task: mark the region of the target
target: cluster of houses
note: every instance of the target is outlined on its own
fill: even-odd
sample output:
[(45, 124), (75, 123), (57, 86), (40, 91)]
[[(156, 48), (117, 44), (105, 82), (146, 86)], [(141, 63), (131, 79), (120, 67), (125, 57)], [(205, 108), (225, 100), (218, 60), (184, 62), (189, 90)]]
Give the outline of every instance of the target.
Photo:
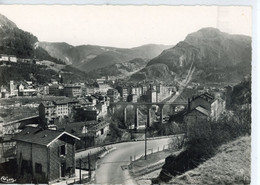
[(69, 84), (61, 84), (56, 80), (52, 80), (52, 82), (48, 84), (43, 85), (35, 84), (31, 81), (27, 81), (23, 80), (25, 81), (10, 81), (8, 85), (6, 86), (2, 85), (0, 88), (0, 98), (7, 98), (17, 96), (31, 96), (46, 95), (59, 96), (74, 97), (78, 97), (90, 94), (94, 94), (98, 92), (105, 94), (109, 88), (111, 88), (112, 87), (106, 84), (102, 84), (97, 86), (92, 84), (79, 83)]
[[(66, 178), (75, 176), (75, 170), (76, 166), (75, 155), (77, 149), (85, 148), (98, 145), (103, 144), (106, 137), (109, 132), (109, 123), (102, 119), (107, 113), (108, 102), (106, 98), (100, 95), (92, 95), (94, 96), (80, 99), (57, 101), (44, 101), (39, 106), (39, 122), (36, 124), (28, 124), (12, 137), (11, 141), (16, 144), (11, 148), (15, 148), (16, 169), (15, 173), (19, 176), (23, 176), (23, 180), (26, 182), (45, 183), (51, 183)], [(84, 121), (68, 121), (69, 115), (78, 114), (78, 111), (84, 115)]]
[(6, 62), (21, 63), (37, 64), (40, 64), (40, 61), (37, 59), (30, 59), (18, 58), (14, 55), (0, 54), (0, 61)]
[[(39, 106), (39, 115), (41, 127), (37, 126), (28, 125), (19, 133), (14, 136), (12, 140), (16, 142), (16, 158), (17, 174), (23, 175), (28, 174), (30, 179), (34, 179), (38, 183), (47, 183), (54, 182), (61, 179), (75, 176), (75, 166), (76, 168), (75, 157), (76, 149), (99, 145), (103, 144), (109, 132), (109, 123), (102, 119), (107, 113), (107, 109), (109, 105), (109, 98), (100, 94), (95, 94), (90, 96), (82, 98), (72, 99), (69, 101), (50, 101), (42, 102)], [(197, 125), (209, 120), (210, 119), (218, 120), (221, 114), (225, 109), (225, 101), (220, 98), (206, 92), (205, 92), (188, 100), (188, 106), (183, 115), (184, 121), (187, 125), (187, 129), (194, 129)], [(66, 118), (69, 118), (71, 114), (76, 114), (78, 118), (83, 115), (84, 116), (84, 121), (66, 121)], [(120, 96), (119, 92), (114, 89), (109, 91), (115, 92), (114, 96)]]
[(66, 84), (60, 83), (56, 80), (52, 80), (52, 82), (48, 84), (44, 85), (35, 84), (31, 81), (22, 81), (20, 82), (10, 81), (9, 86), (0, 86), (0, 98), (6, 98), (16, 96), (36, 96), (40, 95), (63, 96), (74, 98), (82, 97), (99, 93), (105, 95), (109, 98), (111, 102), (125, 101), (126, 102), (159, 102), (169, 97), (178, 91), (176, 87), (174, 86), (159, 84), (151, 84), (153, 83), (145, 84), (138, 84), (134, 85), (126, 84), (114, 84), (106, 83), (106, 80), (96, 79), (96, 82), (90, 84), (82, 83)]
[[(28, 174), (30, 179), (34, 179), (38, 183), (49, 183), (60, 179), (74, 176), (76, 167), (75, 158), (76, 149), (85, 148), (104, 144), (106, 138), (109, 133), (109, 124), (105, 119), (108, 114), (108, 108), (111, 102), (115, 103), (120, 101), (135, 102), (159, 102), (179, 91), (173, 86), (156, 83), (146, 83), (134, 85), (126, 84), (109, 84), (105, 78), (95, 80), (96, 82), (92, 84), (79, 83), (71, 84), (63, 84), (54, 80), (49, 84), (41, 86), (35, 86), (31, 81), (27, 81), (16, 83), (11, 80), (8, 88), (1, 86), (1, 97), (12, 96), (30, 96), (39, 94), (70, 97), (63, 100), (45, 101), (41, 102), (39, 106), (39, 123), (32, 125), (28, 125), (20, 132), (12, 138), (15, 142), (17, 174), (25, 176)], [(183, 115), (183, 119), (187, 125), (187, 129), (194, 129), (194, 125), (210, 120), (208, 119), (218, 120), (221, 114), (225, 109), (225, 101), (218, 96), (214, 96), (209, 93), (205, 92), (188, 100), (188, 106)]]
[(10, 81), (9, 86), (4, 86), (3, 84), (0, 88), (0, 98), (8, 98), (18, 96), (35, 96), (39, 94), (44, 88), (44, 86), (35, 86), (32, 81), (22, 81), (20, 82)]
[[(129, 85), (125, 84), (116, 86), (115, 89), (112, 89), (107, 92), (107, 95), (112, 98), (109, 98), (115, 102), (119, 100), (121, 101), (134, 102), (149, 102), (153, 103), (156, 102), (160, 102), (165, 99), (176, 93), (177, 89), (175, 86), (166, 86), (162, 84), (156, 84), (148, 83), (150, 84), (145, 84)], [(120, 95), (120, 99), (116, 99), (116, 98), (118, 94)]]

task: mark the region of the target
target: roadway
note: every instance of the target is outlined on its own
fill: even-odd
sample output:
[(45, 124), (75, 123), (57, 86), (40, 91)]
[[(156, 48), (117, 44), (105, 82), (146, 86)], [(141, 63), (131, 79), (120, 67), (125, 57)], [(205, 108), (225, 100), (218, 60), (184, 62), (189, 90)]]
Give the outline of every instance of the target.
[[(144, 141), (138, 141), (134, 142), (131, 142), (115, 144), (112, 146), (117, 148), (112, 152), (107, 154), (104, 158), (100, 159), (98, 163), (98, 167), (96, 170), (96, 176), (95, 183), (98, 184), (137, 184), (134, 179), (130, 175), (128, 170), (124, 168), (130, 163), (130, 157), (138, 157), (144, 154)], [(147, 141), (147, 149), (157, 150), (159, 146), (162, 149), (164, 145), (168, 145), (171, 138), (162, 138), (164, 139), (150, 140)], [(186, 78), (182, 83), (178, 93), (169, 99), (166, 104), (174, 102), (177, 98), (182, 92), (185, 87), (189, 82), (195, 69), (191, 67)]]
[[(123, 168), (130, 163), (130, 156), (135, 157), (139, 157), (144, 154), (144, 141), (138, 141), (134, 142), (130, 142), (115, 144), (112, 146), (117, 148), (113, 151), (112, 152), (107, 154), (104, 158), (100, 159), (98, 163), (98, 167), (96, 170), (96, 184), (136, 184), (135, 180), (131, 177), (127, 169)], [(163, 146), (168, 144), (170, 140), (170, 138), (165, 138), (161, 139), (153, 140), (148, 140), (147, 143), (148, 152), (150, 149), (157, 150), (159, 146), (161, 151), (163, 147)]]

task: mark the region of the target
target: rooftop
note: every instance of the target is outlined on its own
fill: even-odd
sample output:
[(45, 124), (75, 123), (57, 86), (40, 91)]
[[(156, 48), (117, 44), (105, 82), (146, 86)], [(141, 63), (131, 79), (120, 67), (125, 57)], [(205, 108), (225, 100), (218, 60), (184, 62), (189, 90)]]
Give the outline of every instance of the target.
[(79, 85), (65, 85), (64, 88), (81, 88), (81, 86)]
[(22, 131), (13, 137), (13, 140), (18, 141), (26, 142), (28, 143), (32, 143), (40, 145), (48, 146), (54, 141), (61, 137), (64, 134), (74, 139), (76, 139), (80, 140), (79, 138), (70, 134), (66, 132), (62, 132), (54, 130), (50, 130), (48, 129), (44, 130), (40, 128), (27, 127)]
[(68, 104), (70, 102), (67, 100), (57, 100), (52, 102), (57, 105)]
[(49, 101), (45, 101), (41, 102), (44, 106), (45, 107), (54, 107), (54, 106), (53, 102)]
[(215, 99), (216, 98), (212, 95), (206, 92), (204, 93), (199, 95), (192, 100), (194, 100), (198, 98), (201, 98), (205, 100), (210, 103), (212, 103)]
[(196, 110), (207, 116), (210, 116), (210, 112), (204, 108), (200, 106), (196, 107), (195, 110)]
[(95, 125), (89, 128), (89, 132), (90, 131), (96, 132), (109, 125), (109, 123), (105, 121), (101, 121), (103, 122), (98, 123)]

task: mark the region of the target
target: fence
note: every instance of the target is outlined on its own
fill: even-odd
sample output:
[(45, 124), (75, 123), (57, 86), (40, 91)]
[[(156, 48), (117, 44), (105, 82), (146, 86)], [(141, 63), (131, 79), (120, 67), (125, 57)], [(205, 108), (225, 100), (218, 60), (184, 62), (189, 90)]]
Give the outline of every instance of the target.
[[(174, 137), (172, 137), (172, 143), (167, 144), (160, 147), (160, 146), (156, 148), (148, 148), (146, 154), (147, 155), (148, 155), (162, 151), (169, 150), (177, 150), (181, 149), (184, 143), (185, 137), (184, 133), (179, 135), (174, 135)], [(138, 160), (145, 157), (145, 154), (137, 156), (133, 155), (135, 156), (130, 156), (130, 163), (134, 161)]]
[[(101, 146), (97, 146), (89, 147), (86, 149), (80, 149), (76, 151), (76, 156), (83, 152), (85, 153), (89, 151), (91, 151), (91, 153), (94, 153), (99, 151), (104, 147), (111, 147), (116, 144), (128, 142), (143, 141), (145, 140), (143, 139), (139, 139), (141, 140), (134, 140), (136, 141), (131, 140), (127, 141), (113, 142), (107, 143)], [(147, 138), (147, 140), (161, 139), (165, 138), (180, 137), (178, 136), (184, 137), (185, 134), (178, 134), (174, 135), (170, 135), (166, 136), (154, 137)]]

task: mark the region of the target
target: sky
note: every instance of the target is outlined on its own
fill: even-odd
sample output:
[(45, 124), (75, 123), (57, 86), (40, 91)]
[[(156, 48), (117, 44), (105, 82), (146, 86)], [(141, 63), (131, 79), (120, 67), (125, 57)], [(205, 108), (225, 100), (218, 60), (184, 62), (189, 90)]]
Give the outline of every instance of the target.
[(37, 36), (40, 41), (57, 42), (66, 42), (74, 46), (87, 44), (128, 48), (152, 43), (157, 44), (173, 45), (184, 39), (189, 33), (197, 31), (204, 27), (214, 27), (228, 33), (235, 34), (251, 35), (252, 30), (251, 7), (247, 6), (125, 6), (105, 5), (101, 6), (93, 5), (0, 5), (0, 13), (4, 15), (16, 24), (20, 28)]

